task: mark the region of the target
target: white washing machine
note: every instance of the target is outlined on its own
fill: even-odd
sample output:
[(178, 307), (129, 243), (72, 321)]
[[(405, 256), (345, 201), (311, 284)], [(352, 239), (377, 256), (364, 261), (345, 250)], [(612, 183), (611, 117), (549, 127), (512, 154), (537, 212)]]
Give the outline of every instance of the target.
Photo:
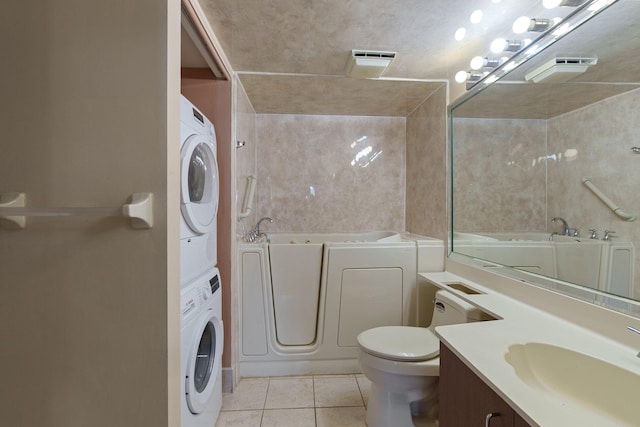
[(216, 156), (216, 140), (214, 126), (206, 117), (183, 96), (181, 96), (181, 139), (180, 143), (181, 161), (181, 286), (185, 286), (197, 276), (217, 264), (217, 227), (216, 223), (219, 195), (219, 180)]
[(213, 268), (197, 278), (181, 290), (181, 427), (214, 427), (220, 411), (222, 400), (221, 359), (224, 338), (222, 315), (221, 283), (218, 268)]

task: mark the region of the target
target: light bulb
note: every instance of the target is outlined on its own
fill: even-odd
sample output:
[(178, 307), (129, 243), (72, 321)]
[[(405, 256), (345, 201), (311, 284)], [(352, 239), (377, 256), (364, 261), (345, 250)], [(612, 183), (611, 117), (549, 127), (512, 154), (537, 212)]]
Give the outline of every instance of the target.
[(516, 68), (517, 64), (515, 61), (512, 61), (506, 65), (503, 69), (503, 70), (508, 72), (509, 71), (514, 70), (512, 69)]
[(470, 68), (474, 70), (480, 70), (485, 64), (485, 59), (481, 56), (475, 56), (470, 62)]
[(457, 30), (456, 31), (454, 37), (456, 41), (461, 41), (465, 38), (466, 34), (466, 29), (463, 27), (462, 27)]
[(468, 76), (468, 75), (467, 71), (461, 70), (462, 71), (458, 71), (455, 75), (455, 81), (459, 83), (462, 83), (466, 81)]
[(554, 31), (553, 32), (552, 34), (557, 37), (561, 36), (565, 34), (570, 30), (571, 26), (569, 23), (565, 23)]
[(493, 53), (500, 53), (504, 51), (507, 46), (507, 42), (504, 38), (499, 38), (494, 40), (491, 44), (490, 49)]
[(470, 16), (470, 22), (474, 24), (476, 24), (480, 23), (483, 17), (483, 13), (482, 10), (478, 9), (473, 12), (472, 13)]
[(525, 16), (521, 16), (514, 21), (512, 28), (513, 32), (517, 34), (521, 34), (526, 32), (530, 29), (529, 28), (531, 21), (530, 17)]

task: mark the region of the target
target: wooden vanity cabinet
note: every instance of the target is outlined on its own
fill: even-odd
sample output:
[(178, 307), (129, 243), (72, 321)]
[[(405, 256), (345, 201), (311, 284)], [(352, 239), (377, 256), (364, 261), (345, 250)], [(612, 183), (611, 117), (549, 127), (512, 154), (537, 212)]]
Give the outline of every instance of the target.
[[(441, 343), (440, 360), (439, 402), (440, 414), (440, 427), (480, 427), (484, 426), (495, 427), (529, 427), (528, 423), (523, 419), (498, 395), (474, 373), (445, 345)], [(494, 414), (488, 421), (487, 418), (489, 414)]]

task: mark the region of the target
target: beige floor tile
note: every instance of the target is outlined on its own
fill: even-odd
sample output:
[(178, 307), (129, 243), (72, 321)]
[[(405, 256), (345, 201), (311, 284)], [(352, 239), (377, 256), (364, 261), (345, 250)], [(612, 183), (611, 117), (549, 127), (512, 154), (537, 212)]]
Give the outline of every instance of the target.
[(251, 411), (225, 411), (221, 412), (216, 423), (215, 427), (260, 427), (262, 418), (262, 410), (253, 410)]
[(370, 392), (371, 385), (371, 381), (362, 374), (359, 374), (355, 376), (363, 399), (364, 401), (365, 406), (368, 406), (369, 390)]
[(267, 409), (290, 408), (314, 408), (313, 377), (307, 377), (305, 378), (271, 378), (268, 389), (265, 407)]
[(268, 378), (242, 379), (233, 393), (227, 393), (223, 394), (222, 411), (245, 410), (260, 409), (264, 408), (269, 380)]
[(275, 409), (265, 410), (263, 416), (261, 427), (316, 427), (315, 416), (315, 410), (312, 408), (303, 408), (301, 409)]
[(315, 407), (356, 406), (363, 406), (364, 402), (360, 393), (357, 382), (354, 375), (346, 376), (314, 376)]
[(364, 407), (337, 407), (333, 408), (316, 408), (316, 413), (317, 427), (366, 427), (365, 418), (366, 413)]

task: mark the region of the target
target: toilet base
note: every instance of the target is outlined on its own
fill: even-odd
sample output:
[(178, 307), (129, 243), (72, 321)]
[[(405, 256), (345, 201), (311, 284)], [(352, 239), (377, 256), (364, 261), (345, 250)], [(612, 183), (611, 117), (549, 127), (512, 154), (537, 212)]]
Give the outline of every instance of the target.
[[(368, 427), (415, 427), (412, 417), (412, 401), (420, 405), (413, 405), (415, 407), (426, 408), (426, 413), (414, 414), (415, 415), (425, 416), (430, 419), (437, 418), (438, 407), (437, 402), (437, 393), (432, 390), (421, 390), (394, 392), (377, 386), (373, 383), (370, 390), (366, 415), (366, 422)], [(437, 388), (437, 380), (435, 384)]]

